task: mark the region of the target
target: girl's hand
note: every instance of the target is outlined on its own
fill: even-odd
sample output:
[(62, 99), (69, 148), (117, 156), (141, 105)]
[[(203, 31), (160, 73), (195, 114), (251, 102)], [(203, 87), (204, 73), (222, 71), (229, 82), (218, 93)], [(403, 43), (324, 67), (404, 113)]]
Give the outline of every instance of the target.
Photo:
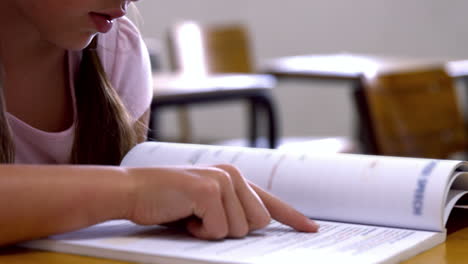
[(168, 167), (146, 168), (129, 168), (128, 170), (131, 175), (132, 189), (131, 199), (127, 212), (127, 218), (138, 224), (148, 225), (159, 224), (165, 224), (186, 219), (185, 226), (188, 231), (196, 237), (204, 239), (221, 239), (227, 237), (243, 237), (253, 230), (263, 228), (269, 224), (271, 217), (300, 231), (309, 232), (316, 232), (318, 227), (315, 223), (278, 199), (254, 185), (247, 182), (236, 168), (230, 165), (220, 165), (212, 167)]

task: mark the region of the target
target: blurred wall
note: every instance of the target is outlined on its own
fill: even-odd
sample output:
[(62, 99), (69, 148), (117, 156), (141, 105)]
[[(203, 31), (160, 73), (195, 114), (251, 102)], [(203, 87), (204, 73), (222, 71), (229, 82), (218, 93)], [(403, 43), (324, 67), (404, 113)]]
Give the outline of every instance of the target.
[[(257, 64), (269, 58), (281, 56), (314, 53), (324, 53), (346, 51), (350, 52), (457, 58), (468, 58), (468, 19), (464, 13), (468, 8), (468, 2), (460, 0), (441, 1), (433, 0), (391, 1), (369, 0), (341, 1), (335, 0), (291, 0), (287, 1), (243, 0), (232, 1), (224, 0), (202, 0), (180, 1), (142, 0), (138, 4), (143, 20), (142, 31), (146, 37), (152, 37), (163, 41), (166, 28), (179, 20), (192, 19), (207, 23), (234, 21), (243, 21), (250, 28)], [(296, 136), (351, 135), (354, 115), (352, 102), (349, 96), (349, 84), (341, 82), (301, 82), (289, 81), (280, 83), (278, 88), (274, 91), (280, 111), (283, 135)], [(217, 140), (238, 137), (244, 134), (245, 124), (243, 120), (244, 108), (239, 103), (227, 106), (196, 107), (192, 112), (196, 137)], [(173, 113), (169, 112), (164, 115), (162, 133), (169, 135), (176, 133), (177, 129)]]

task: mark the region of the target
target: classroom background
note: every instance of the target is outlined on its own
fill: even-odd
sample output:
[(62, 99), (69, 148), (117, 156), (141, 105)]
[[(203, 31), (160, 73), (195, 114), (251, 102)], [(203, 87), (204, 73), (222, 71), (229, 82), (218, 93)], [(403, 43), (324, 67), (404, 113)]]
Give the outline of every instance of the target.
[[(140, 27), (145, 38), (151, 39), (150, 48), (157, 52), (162, 69), (166, 70), (168, 66), (165, 40), (168, 28), (179, 21), (192, 20), (203, 23), (215, 23), (238, 22), (245, 24), (249, 30), (255, 63), (259, 65), (270, 59), (284, 56), (312, 54), (346, 52), (398, 56), (427, 57), (440, 57), (450, 59), (468, 59), (468, 20), (466, 16), (468, 2), (460, 0), (441, 1), (431, 0), (419, 0), (407, 1), (401, 0), (385, 1), (365, 0), (349, 1), (327, 0), (301, 0), (279, 1), (251, 0), (212, 0), (170, 1), (146, 0), (137, 2), (142, 19)], [(273, 90), (278, 107), (281, 124), (281, 137), (320, 137), (338, 136), (351, 137), (354, 133), (353, 126), (355, 111), (350, 95), (349, 83), (343, 82), (306, 81), (288, 80), (279, 82), (277, 87)], [(245, 133), (244, 108), (242, 104), (233, 103), (221, 106), (193, 106), (190, 111), (195, 139), (199, 142), (213, 142), (242, 137)], [(167, 110), (162, 116), (160, 129), (161, 134), (169, 136), (179, 133), (174, 111)], [(465, 99), (463, 85), (458, 85), (459, 98)]]

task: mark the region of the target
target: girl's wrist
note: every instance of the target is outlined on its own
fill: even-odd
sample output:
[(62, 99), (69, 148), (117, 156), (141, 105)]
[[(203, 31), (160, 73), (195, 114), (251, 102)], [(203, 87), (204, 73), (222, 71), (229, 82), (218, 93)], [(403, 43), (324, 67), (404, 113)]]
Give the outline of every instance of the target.
[(109, 167), (102, 169), (100, 174), (104, 177), (94, 182), (100, 186), (95, 186), (94, 191), (90, 195), (98, 194), (94, 199), (96, 202), (95, 206), (91, 206), (92, 210), (94, 216), (90, 216), (96, 220), (90, 220), (93, 222), (100, 222), (119, 219), (128, 219), (133, 206), (133, 200), (135, 187), (134, 178), (128, 169), (123, 167)]
[(118, 184), (117, 189), (118, 189), (117, 194), (118, 198), (116, 200), (117, 210), (114, 219), (124, 219), (131, 220), (131, 217), (134, 205), (134, 202), (136, 194), (136, 190), (135, 177), (132, 176), (131, 171), (127, 168), (122, 167), (119, 168), (120, 172)]

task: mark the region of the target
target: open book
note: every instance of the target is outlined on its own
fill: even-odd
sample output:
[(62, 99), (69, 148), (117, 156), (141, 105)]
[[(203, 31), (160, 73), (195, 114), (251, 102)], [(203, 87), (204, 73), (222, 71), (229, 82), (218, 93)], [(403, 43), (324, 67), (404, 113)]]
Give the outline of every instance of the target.
[(276, 222), (264, 229), (253, 232), (244, 239), (227, 239), (220, 241), (204, 241), (195, 239), (183, 232), (159, 226), (138, 226), (128, 221), (111, 221), (74, 232), (26, 243), (27, 247), (139, 262), (164, 264), (205, 263), (271, 263), (275, 262), (308, 263), (397, 263), (443, 242), (446, 236), (445, 224), (451, 210), (468, 189), (468, 164), (458, 161), (343, 154), (319, 155), (315, 154), (284, 152), (276, 150), (148, 142), (137, 146), (128, 153), (122, 162), (122, 166), (144, 166), (230, 163), (240, 168), (246, 178), (276, 195), (319, 223), (321, 227), (319, 233), (300, 233)]

